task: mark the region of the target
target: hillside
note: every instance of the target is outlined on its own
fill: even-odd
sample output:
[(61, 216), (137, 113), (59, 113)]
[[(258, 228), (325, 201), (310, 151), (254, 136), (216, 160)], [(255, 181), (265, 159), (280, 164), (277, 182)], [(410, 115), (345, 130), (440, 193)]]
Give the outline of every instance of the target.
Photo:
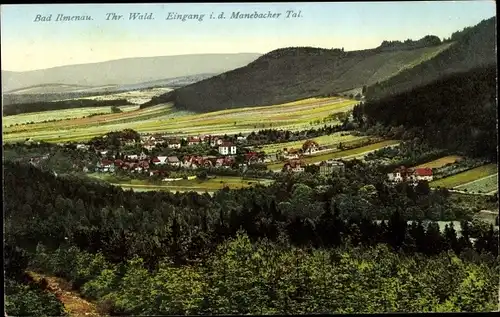
[(254, 53), (242, 53), (240, 54), (201, 54), (169, 56), (129, 58), (96, 63), (63, 66), (39, 70), (19, 72), (15, 72), (2, 70), (2, 91), (7, 92), (23, 88), (51, 84), (87, 86), (129, 85), (170, 78), (210, 73), (219, 74), (226, 71), (243, 66), (254, 60), (262, 54)]
[(263, 106), (283, 103), (305, 98), (341, 92), (371, 84), (390, 78), (406, 67), (412, 67), (448, 48), (452, 43), (446, 43), (413, 49), (403, 48), (398, 50), (384, 49), (377, 49), (348, 52), (338, 49), (326, 49), (302, 47), (279, 49), (262, 56), (248, 65), (176, 90), (153, 100), (143, 106), (149, 106), (174, 100), (176, 107), (202, 112), (249, 106)]
[[(103, 95), (109, 95), (122, 92), (140, 90), (161, 87), (181, 87), (217, 75), (212, 73), (200, 74), (188, 76), (184, 76), (145, 82), (134, 84), (117, 85), (95, 86), (85, 86), (62, 84), (46, 84), (27, 87), (14, 90), (3, 94), (3, 105), (7, 106), (16, 104), (48, 102), (60, 100), (72, 99)], [(17, 111), (21, 113), (25, 111)]]
[(354, 108), (353, 113), (354, 117), (364, 125), (373, 127), (379, 123), (387, 127), (402, 127), (407, 135), (421, 137), (430, 144), (437, 147), (462, 152), (467, 155), (478, 157), (488, 157), (496, 161), (497, 153), (497, 139), (498, 129), (496, 125), (496, 117), (497, 71), (495, 66), (490, 66), (450, 75), (429, 84), (414, 89), (410, 91), (367, 102)]
[(403, 92), (419, 86), (427, 84), (443, 76), (459, 72), (464, 72), (479, 67), (490, 65), (496, 65), (496, 16), (486, 20), (473, 27), (466, 28), (462, 31), (454, 33), (449, 40), (455, 43), (448, 49), (443, 51), (427, 61), (404, 71), (393, 77), (383, 82), (367, 87), (366, 97), (369, 99), (375, 99)]

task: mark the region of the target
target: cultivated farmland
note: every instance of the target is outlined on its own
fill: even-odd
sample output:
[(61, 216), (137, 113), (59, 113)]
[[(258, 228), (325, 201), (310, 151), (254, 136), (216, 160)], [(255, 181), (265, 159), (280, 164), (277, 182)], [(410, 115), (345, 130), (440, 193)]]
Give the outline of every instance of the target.
[(490, 193), (494, 192), (498, 190), (498, 174), (494, 174), (471, 182), (455, 187), (456, 190), (465, 191), (473, 193)]
[[(324, 161), (331, 159), (349, 159), (361, 157), (371, 152), (387, 146), (396, 146), (401, 141), (393, 140), (388, 140), (379, 142), (343, 151), (339, 151), (323, 154), (312, 156), (306, 156), (302, 159), (305, 163), (310, 164), (318, 163)], [(268, 169), (274, 170), (281, 169), (284, 165), (284, 163), (277, 163), (268, 165)]]
[(4, 141), (17, 141), (29, 138), (51, 142), (73, 141), (86, 140), (110, 131), (122, 130), (128, 128), (141, 132), (162, 132), (171, 133), (181, 136), (201, 134), (220, 134), (245, 133), (266, 128), (276, 128), (299, 129), (308, 127), (311, 121), (324, 118), (333, 113), (351, 110), (357, 101), (344, 99), (336, 97), (328, 98), (312, 98), (289, 104), (285, 104), (266, 107), (256, 107), (235, 109), (199, 114), (176, 110), (170, 103), (121, 113), (116, 113), (84, 118), (45, 123), (39, 123), (9, 127), (4, 127)]
[(494, 175), (498, 173), (498, 169), (496, 164), (488, 164), (470, 170), (447, 177), (440, 179), (434, 181), (430, 183), (430, 186), (433, 187), (454, 188), (488, 176)]
[(454, 163), (459, 160), (463, 159), (463, 157), (454, 155), (449, 155), (451, 156), (447, 156), (416, 166), (416, 168), (439, 168), (445, 166), (445, 165)]
[[(339, 132), (328, 135), (321, 136), (310, 139), (316, 142), (321, 146), (329, 146), (338, 145), (339, 143), (348, 144), (351, 142), (367, 140), (370, 137), (366, 136), (357, 136), (344, 131), (343, 132)], [(277, 143), (264, 145), (261, 150), (267, 153), (272, 153), (276, 152), (285, 148), (289, 149), (292, 148), (301, 148), (305, 140), (301, 140), (299, 141), (295, 141), (283, 143)]]

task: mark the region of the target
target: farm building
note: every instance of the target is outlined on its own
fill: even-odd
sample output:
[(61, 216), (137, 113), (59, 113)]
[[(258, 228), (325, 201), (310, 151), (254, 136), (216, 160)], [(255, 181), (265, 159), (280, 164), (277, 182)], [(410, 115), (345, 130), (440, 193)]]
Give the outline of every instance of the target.
[(287, 171), (297, 173), (306, 171), (305, 170), (306, 165), (303, 161), (299, 160), (289, 160), (288, 162), (284, 164), (283, 171), (285, 172)]
[(345, 170), (345, 166), (343, 162), (331, 160), (327, 160), (329, 161), (324, 161), (319, 164), (319, 170), (320, 174), (325, 175), (329, 175), (333, 173), (334, 172), (339, 173), (343, 173)]
[(284, 149), (284, 158), (290, 160), (299, 159), (300, 155), (300, 153), (298, 149)]
[(312, 154), (317, 152), (318, 150), (319, 152), (319, 144), (316, 142), (312, 140), (306, 140), (302, 146), (302, 149), (304, 154)]
[(237, 151), (237, 146), (230, 142), (223, 142), (219, 147), (219, 153), (222, 155), (227, 155), (232, 154), (230, 155), (235, 155)]
[(431, 181), (433, 180), (433, 173), (431, 168), (407, 168), (404, 166), (402, 166), (387, 174), (388, 180), (395, 183), (406, 182), (410, 182), (415, 183), (422, 180)]

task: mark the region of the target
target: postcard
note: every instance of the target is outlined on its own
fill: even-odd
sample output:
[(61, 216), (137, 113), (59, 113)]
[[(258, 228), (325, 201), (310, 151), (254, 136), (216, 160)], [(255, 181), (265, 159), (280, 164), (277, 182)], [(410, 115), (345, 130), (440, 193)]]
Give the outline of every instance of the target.
[(486, 312), (500, 310), (499, 276), (497, 74), (496, 3), (492, 1), (350, 2), (75, 4), (1, 5), (1, 18), (5, 308), (5, 316), (264, 315), (451, 312)]

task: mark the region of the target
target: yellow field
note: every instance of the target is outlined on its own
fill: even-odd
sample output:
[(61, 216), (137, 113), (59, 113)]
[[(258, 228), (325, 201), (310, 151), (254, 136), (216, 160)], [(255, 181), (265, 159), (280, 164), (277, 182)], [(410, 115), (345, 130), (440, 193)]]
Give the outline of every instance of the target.
[(454, 163), (458, 160), (464, 159), (462, 158), (464, 157), (453, 155), (449, 156), (446, 156), (433, 161), (432, 161), (416, 166), (416, 168), (439, 168), (448, 164), (453, 163)]
[[(115, 114), (102, 115), (89, 118), (73, 119), (61, 121), (9, 127), (4, 126), (4, 141), (17, 141), (29, 138), (51, 142), (88, 140), (93, 137), (112, 131), (122, 130), (128, 128), (141, 132), (165, 132), (174, 133), (180, 136), (202, 134), (217, 134), (248, 133), (256, 130), (268, 128), (279, 128), (298, 129), (308, 127), (311, 121), (322, 119), (335, 112), (344, 112), (352, 109), (359, 102), (336, 97), (328, 98), (311, 98), (292, 103), (263, 107), (252, 107), (226, 110), (200, 114), (178, 111), (172, 108), (172, 104), (167, 104)], [(51, 111), (56, 118), (58, 111)]]

